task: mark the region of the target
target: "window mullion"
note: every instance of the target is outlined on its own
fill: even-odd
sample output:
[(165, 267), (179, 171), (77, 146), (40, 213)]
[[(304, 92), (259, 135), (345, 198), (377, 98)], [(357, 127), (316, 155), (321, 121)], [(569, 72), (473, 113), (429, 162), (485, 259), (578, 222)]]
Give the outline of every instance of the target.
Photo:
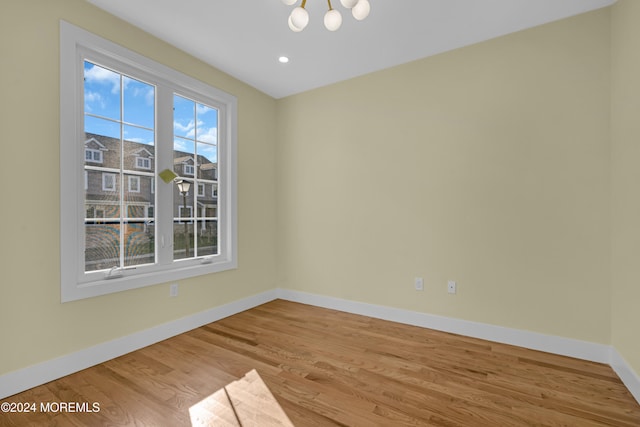
[[(166, 169), (173, 170), (173, 91), (168, 87), (159, 85), (157, 88), (156, 111), (156, 171), (160, 172)], [(157, 208), (155, 213), (156, 217), (158, 238), (156, 240), (157, 262), (162, 265), (171, 264), (173, 260), (173, 200), (174, 182), (166, 183), (156, 175), (156, 190)]]
[(120, 132), (120, 169), (119, 173), (120, 211), (120, 227), (119, 232), (120, 236), (119, 240), (120, 250), (119, 249), (120, 259), (119, 264), (120, 268), (124, 268), (126, 266), (125, 253), (125, 231), (128, 226), (128, 220), (125, 220), (127, 213), (126, 211), (128, 208), (125, 202), (125, 186), (124, 163), (125, 152), (124, 149), (125, 130), (123, 121), (124, 117), (124, 92), (123, 77), (121, 73), (119, 77), (120, 99), (120, 118), (119, 122)]

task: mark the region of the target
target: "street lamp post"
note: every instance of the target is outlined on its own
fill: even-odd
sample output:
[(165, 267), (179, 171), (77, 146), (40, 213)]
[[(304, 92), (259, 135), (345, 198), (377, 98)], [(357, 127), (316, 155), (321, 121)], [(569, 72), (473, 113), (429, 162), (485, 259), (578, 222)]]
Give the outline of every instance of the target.
[[(183, 197), (183, 209), (187, 210), (186, 209), (187, 205), (187, 195), (190, 188), (190, 182), (183, 180), (177, 180), (176, 183), (179, 191)], [(190, 253), (190, 242), (188, 230), (188, 225), (186, 219), (184, 222), (185, 248), (186, 254), (186, 258), (190, 257), (189, 251)]]

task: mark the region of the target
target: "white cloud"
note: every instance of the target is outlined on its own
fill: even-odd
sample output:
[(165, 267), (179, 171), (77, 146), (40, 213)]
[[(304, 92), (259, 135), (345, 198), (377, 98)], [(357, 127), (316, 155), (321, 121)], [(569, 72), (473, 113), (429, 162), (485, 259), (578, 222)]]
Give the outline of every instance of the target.
[(217, 144), (217, 127), (213, 127), (209, 128), (200, 128), (198, 129), (199, 133), (198, 138), (199, 141), (206, 142), (212, 144)]
[[(217, 144), (217, 127), (206, 128), (206, 127), (201, 126), (205, 123), (202, 121), (198, 121), (197, 126), (198, 136), (197, 140), (201, 142), (206, 142), (212, 144)], [(174, 132), (182, 136), (193, 139), (196, 133), (196, 124), (194, 121), (190, 121), (188, 124), (184, 125), (177, 121), (174, 121)]]
[(85, 110), (89, 112), (91, 112), (92, 111), (91, 104), (95, 104), (98, 103), (101, 109), (105, 109), (105, 103), (103, 98), (100, 93), (89, 91), (85, 91)]
[(193, 137), (195, 128), (195, 124), (194, 121), (190, 121), (187, 125), (183, 125), (179, 122), (178, 121), (174, 121), (174, 131), (178, 131), (181, 135), (185, 135), (187, 137)]
[(187, 146), (186, 142), (180, 139), (174, 138), (174, 150), (180, 151), (187, 152), (189, 151), (189, 147)]
[(197, 115), (201, 115), (205, 114), (213, 109), (205, 105), (201, 104), (196, 104), (196, 111)]
[(145, 95), (145, 100), (148, 106), (149, 105), (153, 105), (154, 103), (155, 96), (155, 92), (154, 88), (148, 88), (148, 89)]
[[(143, 97), (147, 105), (154, 105), (154, 96), (155, 92), (153, 87), (145, 84), (144, 88), (139, 85), (134, 86), (132, 95), (135, 97)], [(125, 78), (125, 85), (127, 81)]]
[(111, 92), (115, 94), (119, 93), (120, 89), (120, 75), (109, 70), (95, 65), (92, 66), (92, 67), (85, 71), (85, 78), (87, 82), (92, 83), (105, 84), (112, 85)]
[(205, 157), (206, 158), (210, 161), (212, 162), (216, 162), (217, 160), (217, 152), (216, 147), (212, 146), (199, 146), (198, 150), (198, 154)]

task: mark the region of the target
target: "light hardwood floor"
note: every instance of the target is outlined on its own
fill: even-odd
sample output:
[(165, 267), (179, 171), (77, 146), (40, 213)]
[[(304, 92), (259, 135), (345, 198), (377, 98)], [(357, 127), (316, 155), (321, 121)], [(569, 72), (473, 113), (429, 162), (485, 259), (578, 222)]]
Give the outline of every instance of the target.
[(401, 426), (405, 425), (464, 426), (640, 426), (640, 407), (609, 366), (524, 349), (280, 300), (276, 300), (3, 400), (9, 402), (98, 402), (101, 411), (93, 413), (64, 413), (0, 414), (0, 426), (46, 426), (189, 426), (192, 422), (189, 408), (203, 408), (217, 391), (255, 369), (295, 426)]

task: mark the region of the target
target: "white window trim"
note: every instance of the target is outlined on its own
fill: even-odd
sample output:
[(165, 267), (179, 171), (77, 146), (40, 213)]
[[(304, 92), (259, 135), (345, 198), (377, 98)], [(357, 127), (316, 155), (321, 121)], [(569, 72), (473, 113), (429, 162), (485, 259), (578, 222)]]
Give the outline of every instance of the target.
[[(102, 164), (103, 162), (103, 156), (102, 151), (95, 149), (85, 148), (85, 161), (89, 162)], [(86, 153), (91, 153), (91, 158), (89, 159), (86, 158)], [(94, 154), (98, 154), (99, 160), (94, 159)]]
[[(128, 176), (128, 191), (134, 193), (140, 193), (140, 185), (141, 185), (140, 181), (140, 176), (135, 175), (132, 175)], [(133, 182), (135, 181), (137, 182), (136, 186), (138, 187), (134, 189), (132, 189), (132, 182)]]
[(205, 187), (206, 187), (204, 183), (198, 183), (198, 197), (204, 197), (205, 195)]
[[(136, 168), (150, 170), (151, 168), (151, 160), (150, 158), (142, 157), (136, 157)], [(139, 163), (143, 163), (142, 165)]]
[[(116, 174), (103, 172), (102, 175), (102, 190), (105, 191), (116, 191), (117, 189), (117, 181)], [(109, 188), (106, 184), (106, 179), (107, 177), (111, 177), (113, 181), (113, 186)]]
[(184, 172), (184, 175), (193, 176), (195, 175), (195, 167), (194, 165), (190, 165), (186, 163), (185, 163), (183, 168)]
[[(67, 302), (232, 269), (237, 266), (237, 98), (231, 95), (63, 21), (60, 21), (60, 149), (61, 302)], [(83, 63), (84, 59), (100, 58), (109, 63), (118, 63), (118, 71), (140, 77), (157, 85), (157, 102), (173, 105), (173, 92), (219, 108), (220, 144), (218, 148), (220, 210), (219, 255), (175, 261), (167, 256), (168, 251), (157, 250), (157, 264), (124, 269), (109, 273), (102, 271), (84, 273), (84, 198), (83, 173), (84, 157), (83, 90), (82, 81), (84, 73)], [(156, 189), (159, 204), (155, 208), (155, 221), (158, 225), (156, 244), (164, 247), (172, 245), (173, 203), (173, 185), (160, 182)], [(172, 111), (157, 111), (157, 140), (173, 141)], [(156, 153), (156, 170), (173, 169), (173, 144), (164, 144), (165, 153)], [(163, 150), (162, 144), (158, 144), (158, 150)]]

